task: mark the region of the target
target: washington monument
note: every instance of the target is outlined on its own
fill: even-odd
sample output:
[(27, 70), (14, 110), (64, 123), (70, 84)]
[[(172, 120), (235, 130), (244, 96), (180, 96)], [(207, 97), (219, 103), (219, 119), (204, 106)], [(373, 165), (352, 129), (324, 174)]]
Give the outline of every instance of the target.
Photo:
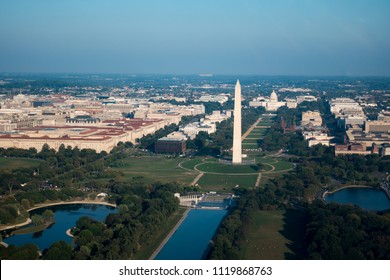
[(233, 141), (233, 154), (232, 163), (235, 164), (241, 164), (242, 162), (242, 146), (241, 139), (242, 135), (241, 122), (241, 86), (239, 82), (239, 80), (238, 79), (235, 88), (234, 114), (234, 120)]

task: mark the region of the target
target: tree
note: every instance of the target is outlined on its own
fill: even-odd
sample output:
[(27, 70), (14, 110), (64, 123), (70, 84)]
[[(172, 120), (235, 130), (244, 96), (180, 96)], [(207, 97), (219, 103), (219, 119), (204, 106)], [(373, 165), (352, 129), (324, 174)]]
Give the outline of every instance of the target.
[(43, 213), (42, 215), (45, 223), (52, 222), (54, 221), (54, 212), (51, 210), (50, 209), (46, 209)]
[(29, 200), (24, 198), (24, 199), (21, 200), (21, 203), (24, 209), (27, 210), (30, 208), (30, 202)]
[(52, 244), (48, 249), (43, 252), (43, 254), (42, 258), (46, 260), (68, 260), (72, 259), (72, 246), (64, 241), (60, 241)]
[(38, 215), (37, 216), (36, 214), (31, 217), (31, 218), (34, 225), (37, 226), (44, 224), (44, 220), (42, 216)]
[(38, 259), (39, 255), (38, 251), (38, 247), (34, 244), (27, 244), (20, 247), (12, 245), (6, 248), (2, 247), (1, 245), (0, 250), (1, 259), (18, 260), (33, 260)]

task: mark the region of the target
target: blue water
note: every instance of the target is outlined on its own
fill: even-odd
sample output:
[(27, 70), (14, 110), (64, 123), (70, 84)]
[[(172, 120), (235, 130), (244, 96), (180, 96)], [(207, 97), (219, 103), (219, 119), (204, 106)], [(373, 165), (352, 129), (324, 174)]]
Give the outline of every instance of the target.
[(390, 209), (390, 200), (384, 192), (380, 190), (372, 188), (346, 188), (332, 194), (328, 194), (325, 198), (326, 202), (334, 202), (342, 204), (354, 204), (359, 206), (364, 209), (374, 211), (379, 211), (383, 210)]
[(226, 210), (191, 210), (183, 222), (167, 243), (156, 257), (155, 260), (201, 260), (204, 256), (204, 254), (208, 247), (210, 242), (223, 218), (227, 212)]
[(55, 215), (55, 223), (43, 231), (36, 233), (16, 235), (3, 239), (7, 244), (21, 246), (30, 243), (34, 243), (42, 250), (50, 247), (50, 245), (57, 241), (64, 240), (70, 244), (73, 239), (66, 234), (66, 230), (75, 226), (78, 219), (83, 216), (87, 216), (96, 220), (103, 221), (107, 215), (116, 211), (115, 207), (93, 204), (70, 204), (64, 205), (53, 206), (37, 209), (30, 212), (30, 216), (37, 214), (41, 214), (44, 210), (49, 209), (53, 211)]

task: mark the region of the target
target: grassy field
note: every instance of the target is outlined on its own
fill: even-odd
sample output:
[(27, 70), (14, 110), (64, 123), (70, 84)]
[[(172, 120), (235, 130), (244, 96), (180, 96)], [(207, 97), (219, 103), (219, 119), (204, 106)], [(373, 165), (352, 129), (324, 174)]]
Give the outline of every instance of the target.
[(251, 222), (247, 238), (241, 246), (241, 259), (272, 259), (276, 260), (291, 259), (302, 259), (302, 246), (304, 231), (304, 215), (298, 211), (292, 210), (285, 211), (283, 210), (275, 210), (273, 211), (258, 211)]
[(265, 163), (272, 164), (276, 162), (276, 160), (272, 158), (256, 157), (256, 162)]
[(204, 158), (194, 158), (196, 159), (184, 160), (182, 161), (181, 165), (183, 168), (192, 169), (190, 170), (194, 169), (195, 165), (200, 164), (198, 163), (202, 163), (203, 159)]
[(253, 143), (248, 143), (244, 142), (243, 144), (242, 142), (242, 148), (245, 149), (257, 149), (258, 147), (258, 145)]
[(294, 165), (292, 163), (284, 161), (279, 161), (275, 163), (271, 163), (275, 168), (274, 172), (287, 170), (290, 169), (294, 168)]
[(42, 162), (42, 161), (37, 159), (19, 158), (7, 158), (1, 157), (0, 160), (0, 171), (3, 170), (13, 170), (21, 168), (30, 168), (39, 166)]
[(247, 138), (243, 140), (242, 143), (250, 143), (257, 144), (258, 138)]
[(184, 184), (188, 184), (191, 183), (198, 173), (195, 171), (189, 171), (181, 168), (176, 165), (184, 160), (181, 158), (175, 158), (153, 157), (129, 157), (120, 161), (120, 167), (113, 168), (113, 170), (118, 170), (124, 173), (126, 177), (130, 179), (133, 177), (142, 176), (146, 182), (160, 181), (165, 183), (166, 182), (176, 182)]
[(250, 165), (231, 165), (214, 162), (206, 162), (208, 163), (203, 163), (199, 164), (196, 168), (201, 171), (205, 172), (220, 173), (224, 173), (226, 174), (233, 173), (237, 174), (242, 173), (254, 173), (259, 172)]
[(208, 174), (204, 174), (198, 182), (198, 185), (205, 191), (231, 191), (237, 184), (241, 188), (253, 188), (256, 182), (257, 176), (256, 174), (252, 175), (241, 175), (237, 176), (231, 175), (222, 175)]
[[(118, 161), (112, 169), (120, 171), (124, 174), (124, 180), (131, 180), (136, 177), (145, 182), (150, 183), (155, 181), (168, 182), (177, 182), (186, 185), (190, 184), (198, 175), (200, 171), (205, 173), (197, 183), (203, 190), (231, 190), (236, 186), (246, 188), (250, 188), (254, 187), (259, 171), (249, 165), (235, 166), (219, 163), (216, 158), (203, 157), (189, 158), (173, 158), (153, 156), (130, 156)], [(253, 131), (249, 134), (248, 138), (243, 141), (242, 146), (244, 150), (247, 149), (244, 153), (249, 154), (248, 159), (256, 158), (256, 162), (265, 163), (262, 172), (267, 171), (282, 171), (293, 167), (290, 163), (277, 159), (261, 157), (258, 151), (257, 140), (261, 138), (267, 133), (268, 129), (265, 128), (255, 127)], [(266, 118), (258, 124), (261, 125), (267, 125), (272, 123), (272, 119)], [(270, 173), (263, 173), (271, 178), (274, 174)], [(217, 174), (207, 174), (209, 173), (219, 173)], [(275, 173), (275, 177), (279, 174)]]

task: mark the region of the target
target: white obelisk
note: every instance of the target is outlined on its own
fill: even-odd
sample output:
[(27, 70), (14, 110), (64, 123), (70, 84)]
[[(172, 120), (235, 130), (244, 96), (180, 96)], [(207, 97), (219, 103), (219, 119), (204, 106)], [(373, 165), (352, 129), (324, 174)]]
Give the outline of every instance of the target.
[(235, 88), (234, 114), (234, 120), (233, 141), (233, 154), (232, 163), (235, 164), (241, 164), (242, 162), (242, 144), (241, 139), (242, 135), (241, 122), (241, 86), (239, 82), (239, 80), (238, 79)]

